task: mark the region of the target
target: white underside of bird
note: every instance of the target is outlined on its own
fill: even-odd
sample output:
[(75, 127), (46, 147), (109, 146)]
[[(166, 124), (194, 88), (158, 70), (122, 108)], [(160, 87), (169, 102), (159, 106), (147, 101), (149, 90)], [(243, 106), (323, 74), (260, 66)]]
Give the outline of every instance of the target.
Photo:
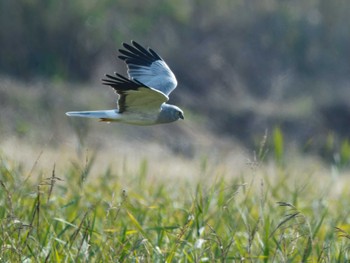
[[(110, 110), (106, 110), (86, 111), (75, 111), (67, 112), (66, 115), (72, 117), (76, 117), (91, 118), (98, 119), (103, 122), (119, 122), (134, 125), (145, 126), (166, 123), (170, 123), (169, 119), (165, 119), (163, 122), (161, 118), (162, 113), (144, 113), (136, 112), (138, 113), (130, 112), (118, 113), (118, 110), (114, 109)], [(169, 106), (174, 106), (172, 105), (166, 104)], [(178, 117), (183, 118), (184, 117)]]

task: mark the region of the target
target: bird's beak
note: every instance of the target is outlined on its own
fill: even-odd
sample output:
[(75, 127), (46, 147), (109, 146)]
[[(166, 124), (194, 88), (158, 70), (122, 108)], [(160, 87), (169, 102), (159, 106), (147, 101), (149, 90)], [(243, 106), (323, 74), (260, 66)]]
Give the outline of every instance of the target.
[(183, 120), (184, 120), (184, 115), (182, 114), (181, 113), (179, 117)]

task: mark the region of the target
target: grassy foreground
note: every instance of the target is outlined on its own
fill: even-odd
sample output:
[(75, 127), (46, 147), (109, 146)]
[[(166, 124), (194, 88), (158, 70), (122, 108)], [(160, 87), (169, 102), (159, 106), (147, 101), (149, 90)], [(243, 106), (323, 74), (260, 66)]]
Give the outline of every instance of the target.
[(155, 177), (147, 160), (141, 161), (133, 172), (125, 166), (120, 173), (108, 169), (93, 174), (94, 157), (80, 163), (68, 160), (64, 172), (59, 172), (53, 167), (50, 175), (43, 175), (33, 180), (31, 172), (26, 171), (21, 164), (2, 156), (0, 162), (0, 262), (7, 262), (217, 262), (348, 262), (350, 258), (350, 216), (349, 184), (342, 183), (345, 178), (328, 175), (313, 174), (281, 165), (252, 163), (238, 176), (229, 176), (232, 167), (225, 167), (224, 171), (218, 167), (213, 167), (204, 160), (198, 166), (196, 179), (164, 179)]

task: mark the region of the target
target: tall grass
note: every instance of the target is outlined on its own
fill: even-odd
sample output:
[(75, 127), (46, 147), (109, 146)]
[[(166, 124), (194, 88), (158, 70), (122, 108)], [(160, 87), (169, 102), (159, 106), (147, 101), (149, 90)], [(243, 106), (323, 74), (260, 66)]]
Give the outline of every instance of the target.
[[(340, 192), (334, 191), (331, 179), (324, 184), (317, 177), (286, 166), (272, 165), (273, 169), (260, 163), (250, 166), (238, 177), (217, 175), (215, 168), (209, 169), (210, 163), (203, 164), (198, 168), (200, 179), (195, 182), (189, 180), (155, 180), (146, 160), (142, 161), (137, 172), (131, 172), (126, 169), (118, 173), (110, 169), (92, 175), (93, 156), (80, 163), (68, 161), (63, 173), (58, 173), (54, 166), (50, 175), (42, 174), (27, 180), (28, 175), (21, 165), (2, 156), (0, 170), (0, 262), (7, 262), (279, 262), (349, 262), (350, 229), (349, 218), (350, 208), (349, 187), (344, 187)], [(275, 156), (280, 158), (283, 152), (277, 151)]]

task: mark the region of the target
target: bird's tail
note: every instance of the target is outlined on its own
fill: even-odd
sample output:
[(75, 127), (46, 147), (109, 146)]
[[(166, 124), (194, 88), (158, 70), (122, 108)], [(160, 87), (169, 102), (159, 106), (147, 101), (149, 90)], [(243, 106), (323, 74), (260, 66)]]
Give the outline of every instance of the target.
[(119, 117), (119, 115), (116, 110), (101, 110), (97, 111), (76, 111), (66, 112), (66, 115), (72, 117), (77, 117), (92, 118), (96, 118), (101, 120), (99, 121), (109, 122), (114, 121), (118, 121)]

